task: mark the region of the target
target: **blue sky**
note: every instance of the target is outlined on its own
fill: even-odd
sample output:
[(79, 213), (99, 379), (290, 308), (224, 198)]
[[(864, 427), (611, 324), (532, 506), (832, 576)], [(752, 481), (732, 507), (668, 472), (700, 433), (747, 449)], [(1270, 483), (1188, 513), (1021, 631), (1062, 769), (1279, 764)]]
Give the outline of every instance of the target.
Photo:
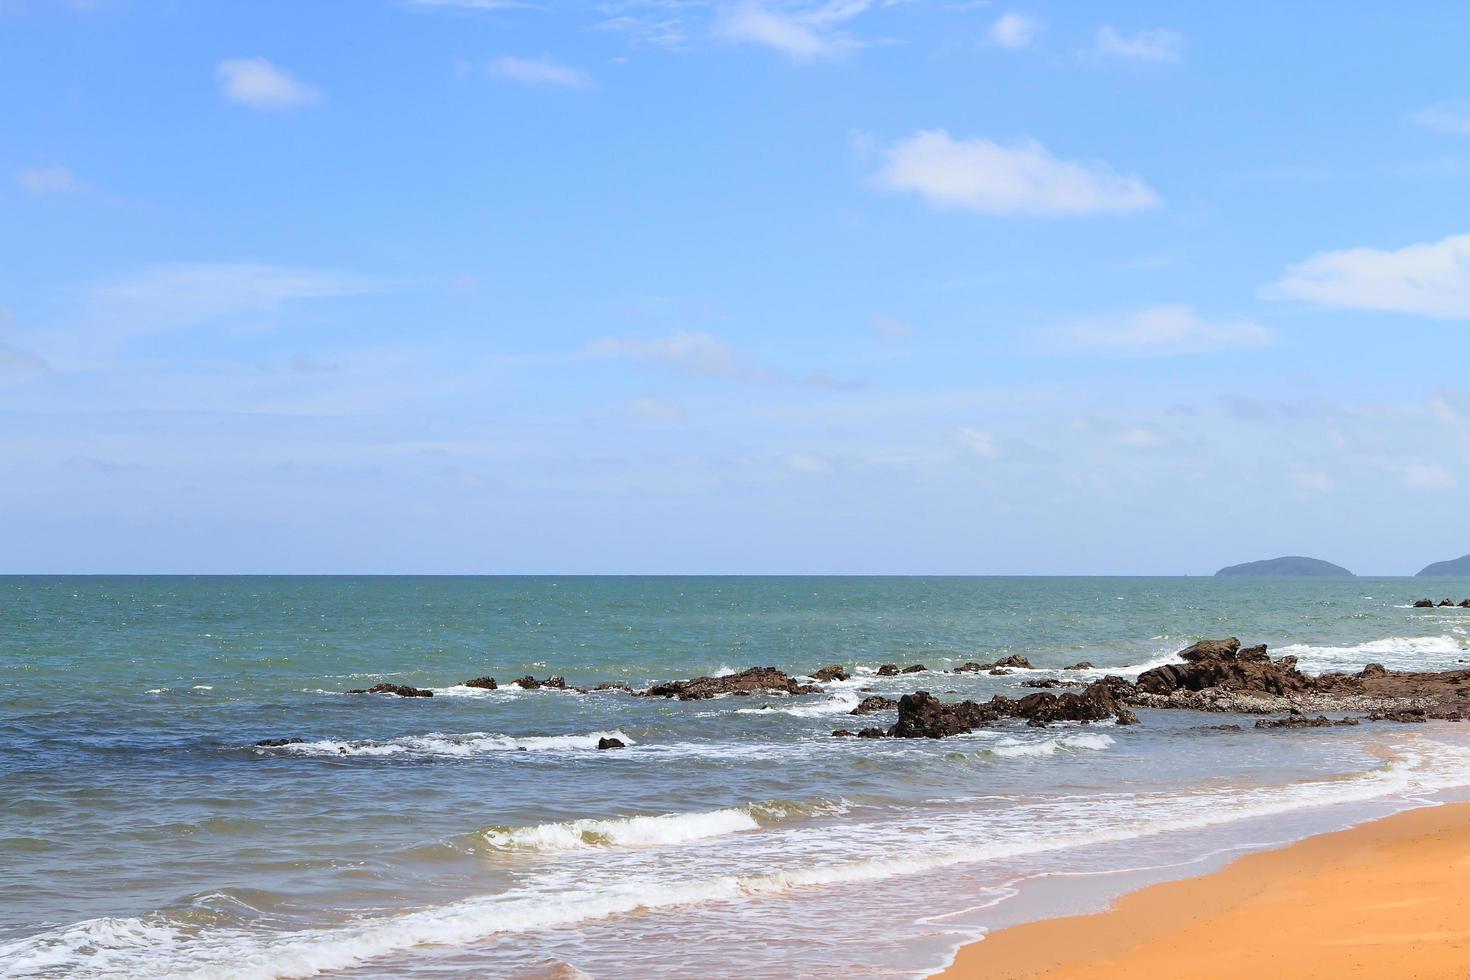
[(1460, 4), (999, 4), (936, 0), (191, 2), (0, 0), (0, 572), (482, 572), (1207, 573), (1224, 564), (1281, 554), (1314, 554), (1367, 573), (1398, 574), (1470, 550), (1470, 210), (1470, 8)]

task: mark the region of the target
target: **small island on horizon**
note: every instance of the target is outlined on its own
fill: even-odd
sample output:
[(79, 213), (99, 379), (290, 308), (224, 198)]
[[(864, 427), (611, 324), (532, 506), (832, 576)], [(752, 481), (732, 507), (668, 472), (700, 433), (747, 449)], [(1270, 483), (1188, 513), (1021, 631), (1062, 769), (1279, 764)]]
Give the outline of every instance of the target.
[(1215, 573), (1216, 577), (1354, 577), (1354, 573), (1343, 567), (1320, 559), (1298, 556), (1286, 556), (1272, 559), (1255, 561), (1225, 567)]
[(1470, 553), (1460, 558), (1432, 563), (1417, 573), (1416, 577), (1470, 577)]

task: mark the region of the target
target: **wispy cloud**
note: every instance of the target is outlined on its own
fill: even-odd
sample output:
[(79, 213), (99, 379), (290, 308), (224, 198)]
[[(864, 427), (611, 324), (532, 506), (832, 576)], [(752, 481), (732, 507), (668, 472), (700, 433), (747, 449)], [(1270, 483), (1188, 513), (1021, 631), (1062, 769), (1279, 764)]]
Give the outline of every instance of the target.
[(1007, 12), (996, 19), (987, 31), (987, 37), (994, 45), (1013, 50), (1018, 50), (1033, 46), (1042, 28), (1040, 21), (1017, 12)]
[(1185, 43), (1183, 35), (1176, 31), (1162, 28), (1139, 31), (1127, 36), (1111, 26), (1105, 25), (1099, 29), (1095, 43), (1096, 54), (1105, 57), (1159, 63), (1177, 63), (1182, 59)]
[(863, 46), (862, 42), (843, 29), (844, 25), (876, 5), (873, 0), (832, 0), (819, 4), (755, 0), (745, 0), (724, 10), (716, 20), (714, 34), (728, 40), (758, 44), (774, 49), (796, 61), (805, 62), (839, 57)]
[(1288, 268), (1285, 277), (1261, 290), (1266, 298), (1304, 301), (1331, 307), (1387, 311), (1450, 319), (1470, 319), (1470, 233), (1391, 250), (1364, 247), (1320, 253)]
[(53, 166), (23, 170), (16, 174), (17, 183), (27, 192), (39, 195), (52, 194), (85, 193), (91, 189), (68, 168), (63, 166)]
[(871, 317), (870, 323), (874, 333), (881, 338), (889, 340), (894, 340), (906, 338), (912, 335), (914, 331), (912, 324), (894, 317), (882, 314), (877, 314)]
[(924, 130), (898, 142), (885, 151), (886, 162), (876, 177), (880, 183), (894, 190), (917, 193), (932, 204), (943, 207), (963, 208), (989, 214), (1072, 215), (1143, 210), (1157, 206), (1161, 198), (1138, 176), (1117, 173), (1105, 163), (1060, 160), (1034, 139), (1020, 139), (1007, 146), (982, 138), (954, 139), (944, 130)]
[(815, 371), (803, 376), (776, 368), (738, 350), (707, 331), (676, 330), (663, 337), (651, 338), (609, 336), (591, 342), (578, 351), (578, 357), (586, 359), (620, 358), (638, 361), (691, 377), (713, 378), (759, 384), (791, 384), (834, 390), (846, 390), (863, 387), (862, 383), (833, 378), (824, 371)]
[(313, 104), (321, 101), (321, 94), (318, 89), (297, 79), (294, 75), (263, 57), (225, 59), (216, 65), (216, 75), (225, 97), (232, 101), (257, 108), (281, 109)]
[(1041, 336), (1045, 347), (1052, 352), (1062, 354), (1108, 354), (1120, 356), (1152, 356), (1198, 354), (1224, 350), (1259, 348), (1274, 344), (1274, 334), (1262, 325), (1246, 320), (1206, 320), (1189, 306), (1160, 306), (1125, 313), (1080, 319), (1044, 330)]
[(1421, 110), (1413, 115), (1413, 121), (1419, 125), (1439, 133), (1454, 135), (1470, 135), (1470, 101), (1452, 101), (1439, 103)]
[(971, 427), (965, 426), (957, 429), (955, 435), (958, 442), (969, 453), (980, 458), (987, 459), (995, 458), (997, 454), (995, 439), (991, 432)]
[(585, 71), (559, 63), (548, 57), (530, 59), (511, 56), (504, 56), (491, 63), (490, 70), (494, 76), (528, 85), (574, 89), (588, 88), (592, 83), (592, 79)]

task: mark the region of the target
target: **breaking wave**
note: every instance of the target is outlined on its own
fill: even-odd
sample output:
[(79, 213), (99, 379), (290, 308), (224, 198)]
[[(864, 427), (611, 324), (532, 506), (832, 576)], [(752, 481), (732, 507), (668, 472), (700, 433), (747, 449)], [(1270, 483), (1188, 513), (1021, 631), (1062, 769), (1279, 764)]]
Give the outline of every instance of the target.
[(257, 754), (330, 757), (386, 757), (397, 756), (420, 757), (466, 757), (488, 753), (524, 751), (572, 751), (596, 749), (601, 738), (616, 738), (628, 745), (635, 745), (635, 740), (619, 729), (582, 734), (518, 737), (501, 734), (477, 732), (454, 734), (433, 733), (407, 736), (385, 740), (320, 740), (269, 747), (253, 747)]

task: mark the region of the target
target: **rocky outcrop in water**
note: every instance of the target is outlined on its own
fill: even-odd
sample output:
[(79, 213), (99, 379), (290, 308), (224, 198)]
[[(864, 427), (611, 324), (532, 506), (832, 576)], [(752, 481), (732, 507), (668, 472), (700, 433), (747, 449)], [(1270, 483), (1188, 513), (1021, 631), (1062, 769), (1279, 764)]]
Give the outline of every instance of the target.
[(1082, 661), (1064, 668), (1064, 670), (1083, 670), (1094, 669), (1094, 665), (1088, 661)]
[(994, 674), (996, 670), (1019, 669), (1033, 669), (1031, 664), (1027, 658), (1017, 655), (1012, 655), (999, 660), (985, 663), (973, 662), (968, 662), (954, 669), (952, 673), (967, 673), (990, 672)]
[(496, 690), (498, 686), (496, 681), (493, 677), (485, 676), (465, 681), (463, 686), (471, 688), (490, 690)]
[(1256, 729), (1285, 729), (1318, 728), (1348, 726), (1354, 726), (1360, 724), (1357, 718), (1345, 718), (1334, 721), (1323, 715), (1310, 717), (1300, 712), (1294, 712), (1285, 718), (1269, 720), (1258, 720), (1255, 724)]
[(597, 746), (598, 750), (620, 749), (626, 747), (626, 743), (615, 737), (600, 737)]
[(543, 680), (539, 680), (530, 675), (521, 678), (515, 682), (517, 686), (524, 690), (552, 689), (557, 690), (567, 690), (568, 686), (564, 678), (558, 675), (552, 675)]
[(895, 709), (899, 704), (894, 699), (879, 695), (872, 695), (864, 699), (848, 713), (852, 715), (863, 715), (879, 711)]
[(1423, 598), (1413, 602), (1413, 608), (1432, 608), (1436, 605), (1432, 599)]
[(1036, 693), (1017, 699), (997, 696), (984, 703), (969, 701), (946, 703), (923, 691), (903, 696), (898, 703), (898, 720), (888, 731), (888, 736), (906, 738), (942, 738), (971, 731), (979, 727), (1006, 719), (1020, 719), (1035, 727), (1043, 727), (1053, 722), (1066, 721), (1087, 723), (1113, 720), (1123, 725), (1137, 723), (1136, 714), (1118, 702), (1111, 686), (1105, 681), (1096, 681), (1080, 693)]
[(642, 696), (655, 696), (685, 700), (701, 700), (723, 695), (747, 696), (758, 693), (783, 693), (793, 695), (819, 692), (820, 688), (811, 684), (802, 684), (794, 678), (773, 667), (752, 667), (738, 673), (717, 677), (701, 677), (658, 684), (641, 693)]
[(815, 680), (819, 682), (844, 681), (849, 679), (849, 674), (843, 666), (837, 665), (830, 665), (813, 672), (810, 676)]
[(434, 697), (433, 691), (415, 688), (411, 686), (386, 683), (381, 683), (367, 689), (349, 689), (346, 694), (390, 694), (402, 697)]
[(602, 682), (590, 689), (595, 692), (602, 691), (613, 691), (632, 692), (632, 687), (625, 682)]
[(259, 747), (281, 747), (294, 744), (302, 744), (305, 740), (297, 736), (288, 738), (271, 738), (258, 741), (254, 744)]

